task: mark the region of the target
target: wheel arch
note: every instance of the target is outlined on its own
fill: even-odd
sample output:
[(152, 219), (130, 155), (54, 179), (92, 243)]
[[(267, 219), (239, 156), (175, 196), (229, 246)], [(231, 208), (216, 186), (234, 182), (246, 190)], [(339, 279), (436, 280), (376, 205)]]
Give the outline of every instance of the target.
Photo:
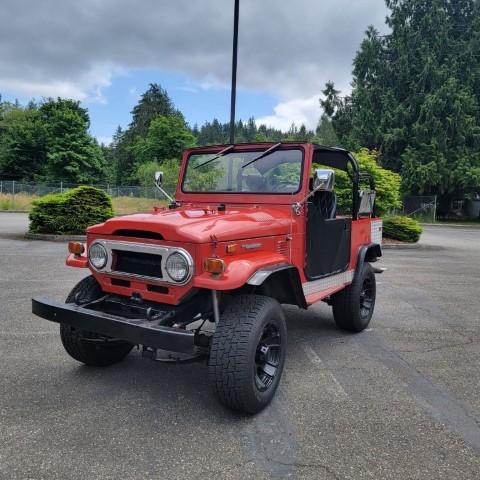
[(373, 263), (377, 261), (382, 256), (382, 252), (381, 245), (375, 243), (371, 243), (371, 244), (360, 247), (357, 259), (357, 263), (355, 271), (355, 274), (358, 274), (361, 270), (365, 262)]
[(256, 271), (247, 281), (247, 285), (253, 288), (254, 293), (271, 297), (276, 299), (279, 303), (295, 305), (305, 309), (308, 307), (303, 290), (300, 275), (297, 268), (293, 265), (289, 264), (283, 264), (262, 268)]

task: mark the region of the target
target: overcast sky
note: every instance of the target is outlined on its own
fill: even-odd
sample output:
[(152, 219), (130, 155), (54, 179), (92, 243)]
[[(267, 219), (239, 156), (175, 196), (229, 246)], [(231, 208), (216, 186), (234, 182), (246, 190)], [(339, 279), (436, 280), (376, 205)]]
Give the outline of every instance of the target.
[[(32, 97), (59, 96), (82, 100), (91, 113), (93, 133), (100, 138), (111, 136), (116, 125), (127, 125), (130, 120), (129, 111), (150, 82), (158, 82), (165, 86), (190, 123), (201, 123), (214, 117), (228, 120), (233, 0), (3, 0), (0, 13), (0, 93), (7, 99), (18, 98), (23, 101)], [(352, 59), (369, 24), (383, 31), (386, 12), (384, 0), (241, 0), (239, 52), (239, 115), (244, 118), (252, 116), (271, 125), (285, 129), (293, 122), (314, 128), (319, 118), (318, 96), (326, 81), (333, 80), (344, 93), (350, 89)]]

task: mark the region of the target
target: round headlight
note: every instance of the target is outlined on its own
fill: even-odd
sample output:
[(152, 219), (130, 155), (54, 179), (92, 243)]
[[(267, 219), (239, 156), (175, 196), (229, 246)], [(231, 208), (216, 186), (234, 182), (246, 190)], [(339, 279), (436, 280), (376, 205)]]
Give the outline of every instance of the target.
[(90, 262), (94, 268), (99, 269), (104, 268), (106, 264), (108, 259), (108, 255), (106, 250), (104, 246), (99, 243), (95, 243), (89, 248), (88, 255)]
[(186, 280), (190, 273), (190, 267), (189, 262), (185, 255), (179, 252), (173, 252), (168, 258), (166, 262), (165, 267), (166, 271), (173, 281), (177, 282), (182, 282)]

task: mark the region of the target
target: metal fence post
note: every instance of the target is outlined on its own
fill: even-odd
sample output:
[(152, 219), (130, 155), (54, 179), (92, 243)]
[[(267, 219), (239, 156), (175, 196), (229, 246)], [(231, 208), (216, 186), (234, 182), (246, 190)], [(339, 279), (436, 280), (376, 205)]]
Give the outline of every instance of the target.
[(15, 180), (13, 180), (12, 187), (12, 209), (14, 209), (15, 201)]
[(436, 223), (436, 218), (437, 202), (437, 195), (435, 195), (434, 202), (433, 220), (433, 223)]

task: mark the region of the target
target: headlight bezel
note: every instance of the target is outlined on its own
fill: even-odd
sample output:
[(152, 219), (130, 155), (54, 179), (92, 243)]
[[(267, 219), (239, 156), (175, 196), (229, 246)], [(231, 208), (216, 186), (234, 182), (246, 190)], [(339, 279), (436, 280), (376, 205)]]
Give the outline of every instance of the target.
[[(193, 261), (190, 255), (186, 251), (178, 249), (170, 253), (166, 259), (164, 265), (164, 270), (173, 283), (181, 286), (189, 281), (193, 274)], [(174, 257), (180, 257), (185, 264), (185, 275), (180, 278), (176, 278), (171, 272), (169, 268), (169, 261)]]
[[(109, 258), (108, 252), (105, 246), (100, 242), (93, 242), (88, 249), (88, 259), (90, 264), (95, 270), (100, 271), (104, 270), (107, 265)], [(103, 264), (95, 264), (92, 260), (92, 251), (94, 251), (94, 249), (98, 249), (103, 252), (104, 258)]]

